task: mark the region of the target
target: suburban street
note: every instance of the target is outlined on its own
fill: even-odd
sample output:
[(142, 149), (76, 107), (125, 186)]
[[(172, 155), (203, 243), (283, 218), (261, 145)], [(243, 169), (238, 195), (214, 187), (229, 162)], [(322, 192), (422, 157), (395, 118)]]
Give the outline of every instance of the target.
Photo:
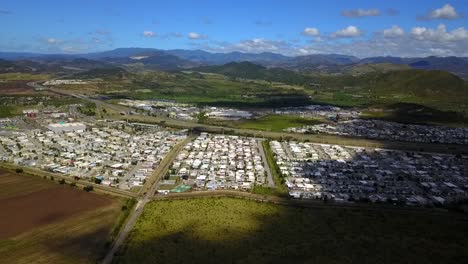
[(130, 214), (124, 227), (117, 238), (114, 242), (111, 248), (104, 259), (102, 263), (107, 264), (112, 263), (113, 258), (127, 238), (129, 234), (143, 210), (143, 209), (148, 202), (152, 200), (157, 188), (158, 184), (160, 180), (167, 172), (170, 166), (180, 151), (187, 143), (193, 139), (193, 136), (188, 136), (186, 139), (176, 145), (166, 156), (161, 162), (151, 177), (142, 189), (140, 193), (142, 197), (138, 199), (138, 201), (135, 207), (133, 212)]
[(270, 166), (268, 165), (268, 161), (266, 156), (265, 151), (261, 142), (260, 140), (259, 146), (260, 154), (261, 154), (264, 165), (267, 175), (267, 186), (270, 187), (275, 187), (275, 183), (273, 178)]

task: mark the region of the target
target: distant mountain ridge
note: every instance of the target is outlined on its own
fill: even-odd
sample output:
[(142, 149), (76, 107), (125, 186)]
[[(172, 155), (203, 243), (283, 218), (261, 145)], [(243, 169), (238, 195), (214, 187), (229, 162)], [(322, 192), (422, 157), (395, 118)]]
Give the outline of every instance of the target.
[(468, 58), (460, 57), (437, 57), (433, 56), (427, 57), (404, 58), (398, 57), (372, 57), (361, 59), (353, 56), (336, 54), (319, 54), (291, 57), (269, 52), (255, 53), (232, 52), (226, 53), (214, 53), (201, 50), (189, 50), (179, 49), (165, 50), (150, 48), (119, 48), (113, 50), (82, 54), (47, 54), (12, 52), (0, 52), (0, 59), (8, 60), (14, 63), (19, 60), (44, 63), (71, 64), (73, 68), (76, 59), (89, 59), (86, 69), (95, 64), (97, 68), (109, 64), (114, 66), (125, 65), (139, 65), (145, 68), (163, 70), (180, 70), (203, 65), (222, 65), (232, 62), (250, 62), (270, 68), (283, 68), (297, 71), (331, 73), (348, 73), (350, 67), (368, 64), (381, 64), (385, 63), (408, 66), (415, 69), (432, 70), (442, 70), (450, 72), (468, 80)]

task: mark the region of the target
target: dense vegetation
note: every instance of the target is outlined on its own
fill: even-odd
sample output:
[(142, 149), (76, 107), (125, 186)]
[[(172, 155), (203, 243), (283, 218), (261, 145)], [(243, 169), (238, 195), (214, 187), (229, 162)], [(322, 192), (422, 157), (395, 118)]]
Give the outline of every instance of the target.
[[(412, 104), (416, 108), (434, 109), (433, 113), (425, 112), (428, 123), (438, 123), (448, 121), (455, 124), (463, 123), (468, 114), (468, 86), (466, 82), (453, 74), (441, 71), (408, 70), (408, 69), (395, 70), (394, 66), (384, 65), (374, 66), (380, 69), (357, 75), (345, 74), (341, 75), (307, 74), (281, 69), (272, 69), (246, 62), (232, 63), (221, 66), (198, 67), (196, 71), (172, 73), (149, 71), (126, 72), (122, 73), (123, 69), (116, 70), (117, 73), (103, 69), (81, 74), (74, 77), (87, 77), (105, 80), (100, 82), (73, 88), (91, 91), (118, 98), (151, 99), (158, 98), (175, 100), (179, 102), (230, 107), (260, 107), (275, 108), (285, 106), (299, 106), (317, 103), (331, 104), (346, 107), (357, 107), (390, 110), (398, 103)], [(387, 114), (378, 113), (367, 115), (371, 117), (382, 117)], [(449, 118), (433, 118), (431, 116), (448, 116)], [(363, 64), (360, 68), (370, 67)], [(216, 73), (205, 73), (201, 71), (208, 71)], [(407, 120), (423, 119), (419, 117)]]
[(280, 82), (288, 84), (303, 85), (307, 85), (311, 81), (310, 77), (293, 71), (280, 68), (268, 68), (249, 62), (233, 62), (220, 66), (206, 66), (193, 69), (201, 72), (205, 72), (221, 74), (234, 78), (253, 79), (264, 80), (272, 82)]
[(439, 213), (432, 211), (326, 207), (308, 208), (290, 207), (231, 198), (201, 198), (189, 200), (158, 201), (147, 204), (133, 231), (122, 255), (118, 259), (118, 263), (221, 263), (414, 263), (462, 263), (468, 256), (466, 249), (468, 226), (464, 215)]
[(84, 79), (97, 79), (110, 80), (118, 80), (125, 79), (128, 73), (127, 71), (122, 68), (116, 67), (108, 67), (104, 68), (100, 68), (92, 69), (91, 70), (79, 73), (73, 75), (71, 78)]
[(14, 107), (12, 106), (1, 105), (0, 108), (0, 118), (10, 117), (14, 115)]
[[(85, 74), (96, 78), (97, 76), (106, 81), (84, 86), (67, 86), (63, 88), (80, 90), (81, 93), (86, 89), (113, 97), (123, 98), (146, 99), (152, 99), (156, 98), (165, 99), (172, 99), (180, 102), (207, 105), (244, 107), (265, 107), (298, 106), (311, 104), (309, 96), (304, 90), (279, 84), (273, 84), (263, 81), (237, 81), (221, 75), (189, 73), (185, 72), (175, 73), (169, 73), (145, 71), (146, 72), (126, 73), (122, 80), (112, 80), (112, 76), (99, 75), (87, 73)], [(84, 75), (77, 75), (76, 78)]]
[(95, 116), (96, 114), (96, 105), (95, 103), (87, 102), (78, 108), (80, 112), (88, 116)]

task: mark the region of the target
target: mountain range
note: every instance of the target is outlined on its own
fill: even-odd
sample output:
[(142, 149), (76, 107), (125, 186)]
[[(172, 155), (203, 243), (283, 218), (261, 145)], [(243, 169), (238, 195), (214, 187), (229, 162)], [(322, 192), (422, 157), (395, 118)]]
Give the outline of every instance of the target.
[(80, 70), (117, 66), (136, 68), (173, 71), (198, 67), (227, 64), (233, 62), (241, 62), (246, 61), (261, 65), (268, 68), (280, 68), (303, 72), (335, 74), (355, 72), (350, 69), (364, 65), (393, 65), (391, 69), (396, 69), (398, 65), (408, 68), (428, 70), (441, 70), (450, 72), (468, 80), (468, 58), (462, 57), (423, 57), (419, 58), (387, 57), (371, 57), (362, 59), (352, 56), (336, 54), (319, 54), (291, 57), (268, 52), (260, 53), (244, 53), (240, 52), (220, 53), (214, 53), (201, 50), (186, 50), (180, 49), (164, 50), (149, 48), (119, 48), (113, 50), (100, 52), (79, 54), (44, 54), (34, 53), (0, 52), (0, 72), (29, 71), (41, 71)]

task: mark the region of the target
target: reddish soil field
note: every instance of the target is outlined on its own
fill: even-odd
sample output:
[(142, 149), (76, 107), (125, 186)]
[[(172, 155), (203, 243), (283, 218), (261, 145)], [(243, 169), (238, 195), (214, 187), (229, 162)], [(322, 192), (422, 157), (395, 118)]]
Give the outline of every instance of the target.
[(23, 232), (28, 231), (42, 225), (53, 223), (84, 212), (109, 205), (113, 202), (110, 199), (93, 193), (89, 193), (66, 186), (61, 186), (57, 185), (50, 188), (26, 194), (19, 194), (5, 198), (0, 199), (0, 239), (3, 239), (15, 236)]
[(0, 82), (0, 90), (1, 94), (5, 95), (24, 94), (29, 94), (34, 93), (34, 89), (28, 86), (27, 87), (27, 82), (21, 81), (17, 81), (15, 82)]

